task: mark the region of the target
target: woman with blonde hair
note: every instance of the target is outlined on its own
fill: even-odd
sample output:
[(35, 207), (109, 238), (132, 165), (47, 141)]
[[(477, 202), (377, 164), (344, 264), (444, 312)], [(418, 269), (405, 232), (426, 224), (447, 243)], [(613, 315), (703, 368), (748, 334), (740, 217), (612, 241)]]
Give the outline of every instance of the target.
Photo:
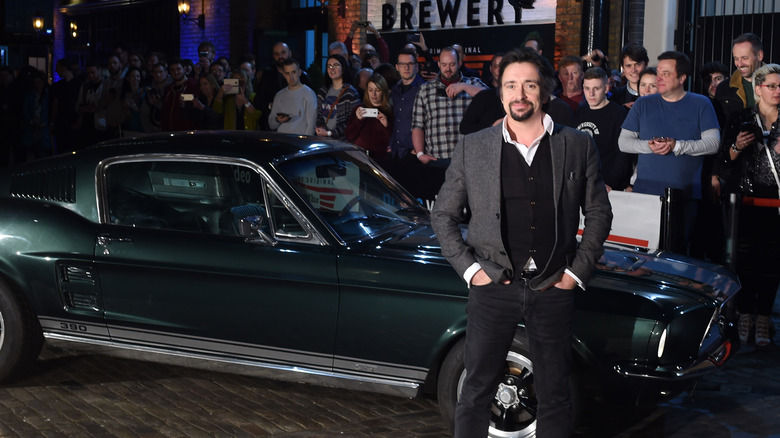
[[(732, 116), (723, 133), (718, 159), (718, 175), (726, 180), (726, 191), (739, 193), (743, 196), (770, 199), (780, 199), (780, 64), (766, 64), (755, 71), (752, 82), (754, 89), (756, 105)], [(777, 268), (777, 255), (780, 251), (780, 216), (778, 208), (742, 205), (740, 212), (737, 257), (737, 272), (742, 282), (742, 290), (736, 299), (737, 310), (739, 314), (738, 333), (743, 346), (752, 340), (758, 348), (772, 344), (771, 315), (780, 279), (780, 272)], [(756, 315), (754, 337), (751, 336), (754, 315)]]

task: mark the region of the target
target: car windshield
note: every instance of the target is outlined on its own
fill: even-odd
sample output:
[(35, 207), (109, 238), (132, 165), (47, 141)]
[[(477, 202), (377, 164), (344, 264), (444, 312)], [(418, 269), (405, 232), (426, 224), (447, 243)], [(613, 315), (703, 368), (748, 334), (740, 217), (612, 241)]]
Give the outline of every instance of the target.
[(412, 198), (387, 177), (385, 173), (370, 162), (365, 155), (357, 151), (338, 151), (301, 157), (281, 164), (279, 170), (301, 196), (308, 201), (320, 215), (336, 232), (345, 241), (353, 241), (376, 236), (400, 227), (411, 228), (416, 220), (427, 217), (427, 212)]

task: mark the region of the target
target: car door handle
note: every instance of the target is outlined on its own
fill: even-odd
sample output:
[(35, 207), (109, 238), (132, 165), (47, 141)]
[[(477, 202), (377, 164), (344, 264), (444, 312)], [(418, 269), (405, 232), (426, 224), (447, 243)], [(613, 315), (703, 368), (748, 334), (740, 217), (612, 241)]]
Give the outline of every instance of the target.
[(108, 235), (98, 235), (97, 242), (99, 246), (103, 247), (103, 255), (110, 255), (109, 245), (113, 242), (130, 243), (132, 242), (132, 238), (122, 237), (115, 237)]

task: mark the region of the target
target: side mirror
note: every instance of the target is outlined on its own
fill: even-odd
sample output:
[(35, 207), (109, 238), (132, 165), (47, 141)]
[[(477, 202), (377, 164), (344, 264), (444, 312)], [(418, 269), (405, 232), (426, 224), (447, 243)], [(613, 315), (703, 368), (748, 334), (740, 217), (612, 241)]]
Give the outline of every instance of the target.
[(263, 216), (257, 215), (252, 216), (248, 216), (240, 218), (238, 224), (238, 230), (241, 236), (252, 237), (257, 237), (260, 242), (274, 246), (275, 241), (267, 234), (262, 230), (264, 221)]

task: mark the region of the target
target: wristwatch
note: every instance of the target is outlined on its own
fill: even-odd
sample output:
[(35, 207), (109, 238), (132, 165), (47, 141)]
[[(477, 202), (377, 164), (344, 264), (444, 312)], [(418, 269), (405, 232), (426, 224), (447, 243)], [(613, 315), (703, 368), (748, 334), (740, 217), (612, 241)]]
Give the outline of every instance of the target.
[(742, 152), (744, 148), (742, 149), (738, 148), (735, 143), (732, 143), (731, 148), (734, 152), (739, 153), (741, 153)]

